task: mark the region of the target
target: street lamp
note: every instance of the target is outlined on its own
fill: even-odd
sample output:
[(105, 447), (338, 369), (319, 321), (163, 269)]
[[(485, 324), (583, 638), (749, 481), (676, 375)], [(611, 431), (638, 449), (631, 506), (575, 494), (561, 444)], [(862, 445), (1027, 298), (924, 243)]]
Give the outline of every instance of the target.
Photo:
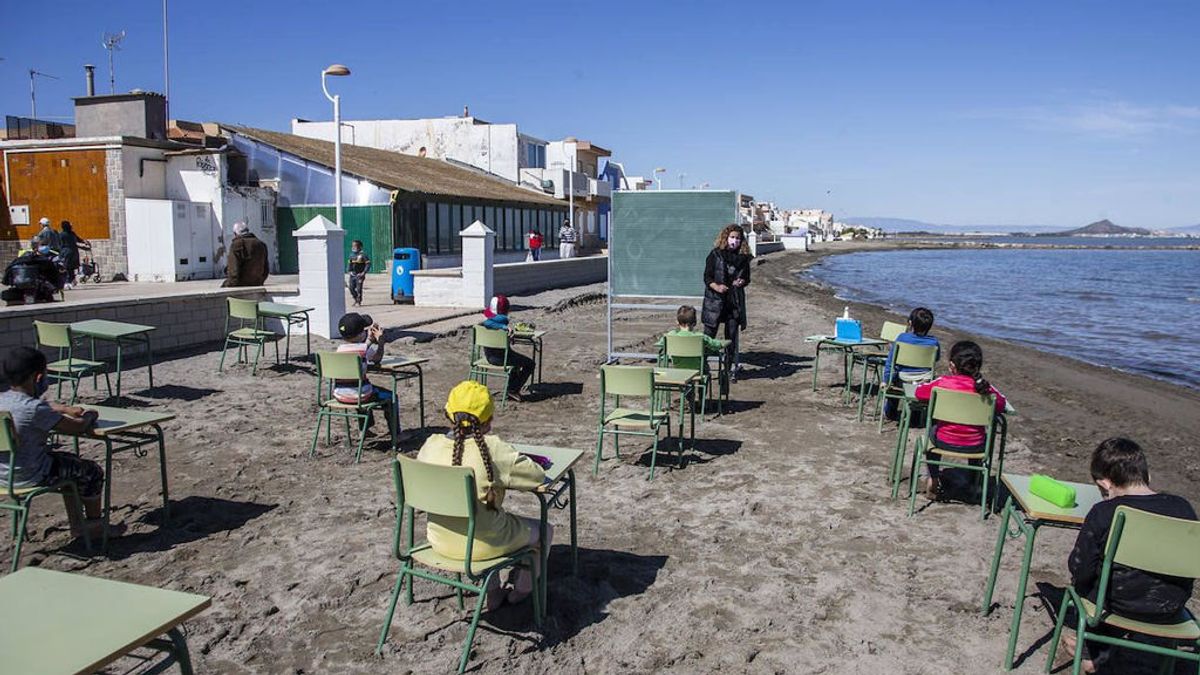
[(662, 180), (657, 174), (665, 174), (668, 169), (660, 167), (654, 169), (655, 179), (657, 185), (657, 189), (661, 191), (662, 185)]
[(322, 77), (321, 81), (323, 92), (327, 99), (333, 103), (335, 130), (335, 166), (334, 170), (335, 190), (335, 218), (338, 228), (342, 229), (342, 203), (341, 134), (340, 95), (330, 95), (326, 85), (326, 76), (350, 76), (350, 70), (343, 64), (332, 64), (322, 71)]

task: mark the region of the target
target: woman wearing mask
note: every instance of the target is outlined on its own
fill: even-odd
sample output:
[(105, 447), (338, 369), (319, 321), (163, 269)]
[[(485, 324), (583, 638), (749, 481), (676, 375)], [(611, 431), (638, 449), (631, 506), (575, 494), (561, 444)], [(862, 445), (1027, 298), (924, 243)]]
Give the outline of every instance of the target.
[(730, 341), (726, 358), (732, 377), (736, 380), (738, 368), (738, 332), (746, 327), (745, 295), (744, 288), (750, 281), (750, 263), (752, 259), (744, 232), (739, 225), (731, 224), (721, 230), (714, 243), (714, 247), (706, 259), (704, 276), (705, 288), (701, 318), (706, 336), (716, 337), (718, 326), (724, 326), (724, 338)]

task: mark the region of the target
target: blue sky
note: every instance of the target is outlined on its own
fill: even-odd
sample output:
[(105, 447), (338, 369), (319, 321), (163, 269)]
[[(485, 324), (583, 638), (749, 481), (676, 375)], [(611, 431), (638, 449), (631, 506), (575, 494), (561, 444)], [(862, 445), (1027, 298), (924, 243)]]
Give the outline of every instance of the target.
[[(274, 0), (173, 2), (170, 10), (172, 116), (286, 129), (290, 118), (328, 119), (331, 114), (319, 86), (319, 71), (331, 61), (348, 64), (354, 75), (335, 82), (349, 119), (456, 115), (465, 103), (482, 119), (518, 123), (523, 131), (548, 140), (574, 135), (610, 148), (632, 174), (649, 174), (656, 165), (669, 169), (668, 186), (706, 182), (795, 206), (822, 206), (842, 215), (909, 217), (938, 223), (1078, 226), (1105, 217), (1124, 225), (1171, 228), (1200, 222), (1200, 2), (872, 2), (518, 3), (278, 2)], [(70, 97), (83, 94), (83, 63), (96, 63), (100, 92), (107, 92), (108, 70), (100, 34), (123, 29), (129, 33), (117, 58), (118, 90), (163, 88), (159, 0), (62, 1), (51, 4), (8, 3), (4, 9), (5, 37), (0, 50), (0, 113), (29, 115), (29, 67), (63, 78), (38, 80), (39, 116), (70, 116)]]

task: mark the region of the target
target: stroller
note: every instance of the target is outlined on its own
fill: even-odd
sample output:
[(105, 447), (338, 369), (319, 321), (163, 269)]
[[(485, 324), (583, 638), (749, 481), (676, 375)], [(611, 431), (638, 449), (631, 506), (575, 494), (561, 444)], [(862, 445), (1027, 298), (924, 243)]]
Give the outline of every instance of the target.
[(101, 276), (99, 270), (98, 265), (91, 256), (84, 256), (81, 260), (79, 269), (77, 275), (77, 282), (82, 283), (86, 282), (90, 279), (94, 283), (101, 283)]

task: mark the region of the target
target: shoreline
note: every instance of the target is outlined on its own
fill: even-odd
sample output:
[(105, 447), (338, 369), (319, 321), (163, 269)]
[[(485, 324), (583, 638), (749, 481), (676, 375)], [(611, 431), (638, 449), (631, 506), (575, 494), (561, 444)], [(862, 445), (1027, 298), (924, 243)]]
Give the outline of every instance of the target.
[(986, 241), (987, 237), (996, 235), (981, 235), (975, 239), (965, 235), (962, 241), (949, 240), (930, 237), (891, 237), (887, 239), (844, 242), (828, 242), (817, 245), (824, 246), (833, 246), (844, 245), (866, 247), (862, 250), (932, 250), (952, 248), (985, 249), (1077, 250), (1096, 250), (1135, 251), (1160, 250), (1200, 251), (1200, 243), (1181, 245), (1149, 245), (1077, 244)]
[[(1015, 425), (1023, 433), (1033, 430), (1042, 459), (1055, 458), (1045, 470), (1086, 480), (1078, 464), (1103, 437), (1120, 434), (1130, 435), (1152, 453), (1155, 466), (1176, 468), (1172, 471), (1159, 470), (1155, 475), (1164, 488), (1198, 501), (1200, 494), (1200, 390), (1041, 350), (1035, 347), (952, 328), (936, 323), (933, 331), (943, 343), (942, 367), (949, 344), (969, 338), (985, 348), (985, 376), (1012, 400), (1021, 413)], [(794, 284), (791, 289), (825, 313), (829, 327), (847, 304), (863, 323), (865, 336), (876, 334), (884, 319), (903, 323), (906, 317), (882, 306), (837, 298), (833, 288), (800, 278), (801, 273), (824, 257), (866, 250), (891, 250), (880, 246), (836, 248), (802, 254), (807, 258), (781, 258)], [(1112, 427), (1098, 438), (1096, 428)]]
[[(811, 260), (797, 269), (797, 280), (829, 295), (843, 306), (848, 305), (873, 308), (893, 316), (899, 316), (903, 324), (904, 316), (889, 308), (878, 304), (837, 297), (837, 288), (822, 281), (800, 278), (807, 270), (825, 258), (853, 253), (919, 250), (942, 250), (948, 248), (982, 249), (1005, 248), (1001, 246), (960, 246), (890, 245), (886, 242), (838, 242), (838, 244), (851, 244), (831, 249), (808, 251)], [(1042, 354), (1057, 356), (1087, 366), (1143, 379), (1156, 384), (1174, 387), (1185, 393), (1200, 394), (1200, 386), (1190, 386), (1166, 379), (1122, 369), (1118, 367), (1087, 361), (1079, 357), (1044, 350), (1032, 345), (996, 337), (986, 337), (986, 339), (1032, 350)], [(1016, 248), (1078, 250), (1100, 250), (1092, 247), (1036, 246), (1013, 245), (1006, 248)], [(1101, 250), (1194, 250), (1181, 247), (1139, 248), (1129, 247), (1109, 247)], [(966, 329), (945, 327), (940, 328), (966, 334), (973, 332)]]

